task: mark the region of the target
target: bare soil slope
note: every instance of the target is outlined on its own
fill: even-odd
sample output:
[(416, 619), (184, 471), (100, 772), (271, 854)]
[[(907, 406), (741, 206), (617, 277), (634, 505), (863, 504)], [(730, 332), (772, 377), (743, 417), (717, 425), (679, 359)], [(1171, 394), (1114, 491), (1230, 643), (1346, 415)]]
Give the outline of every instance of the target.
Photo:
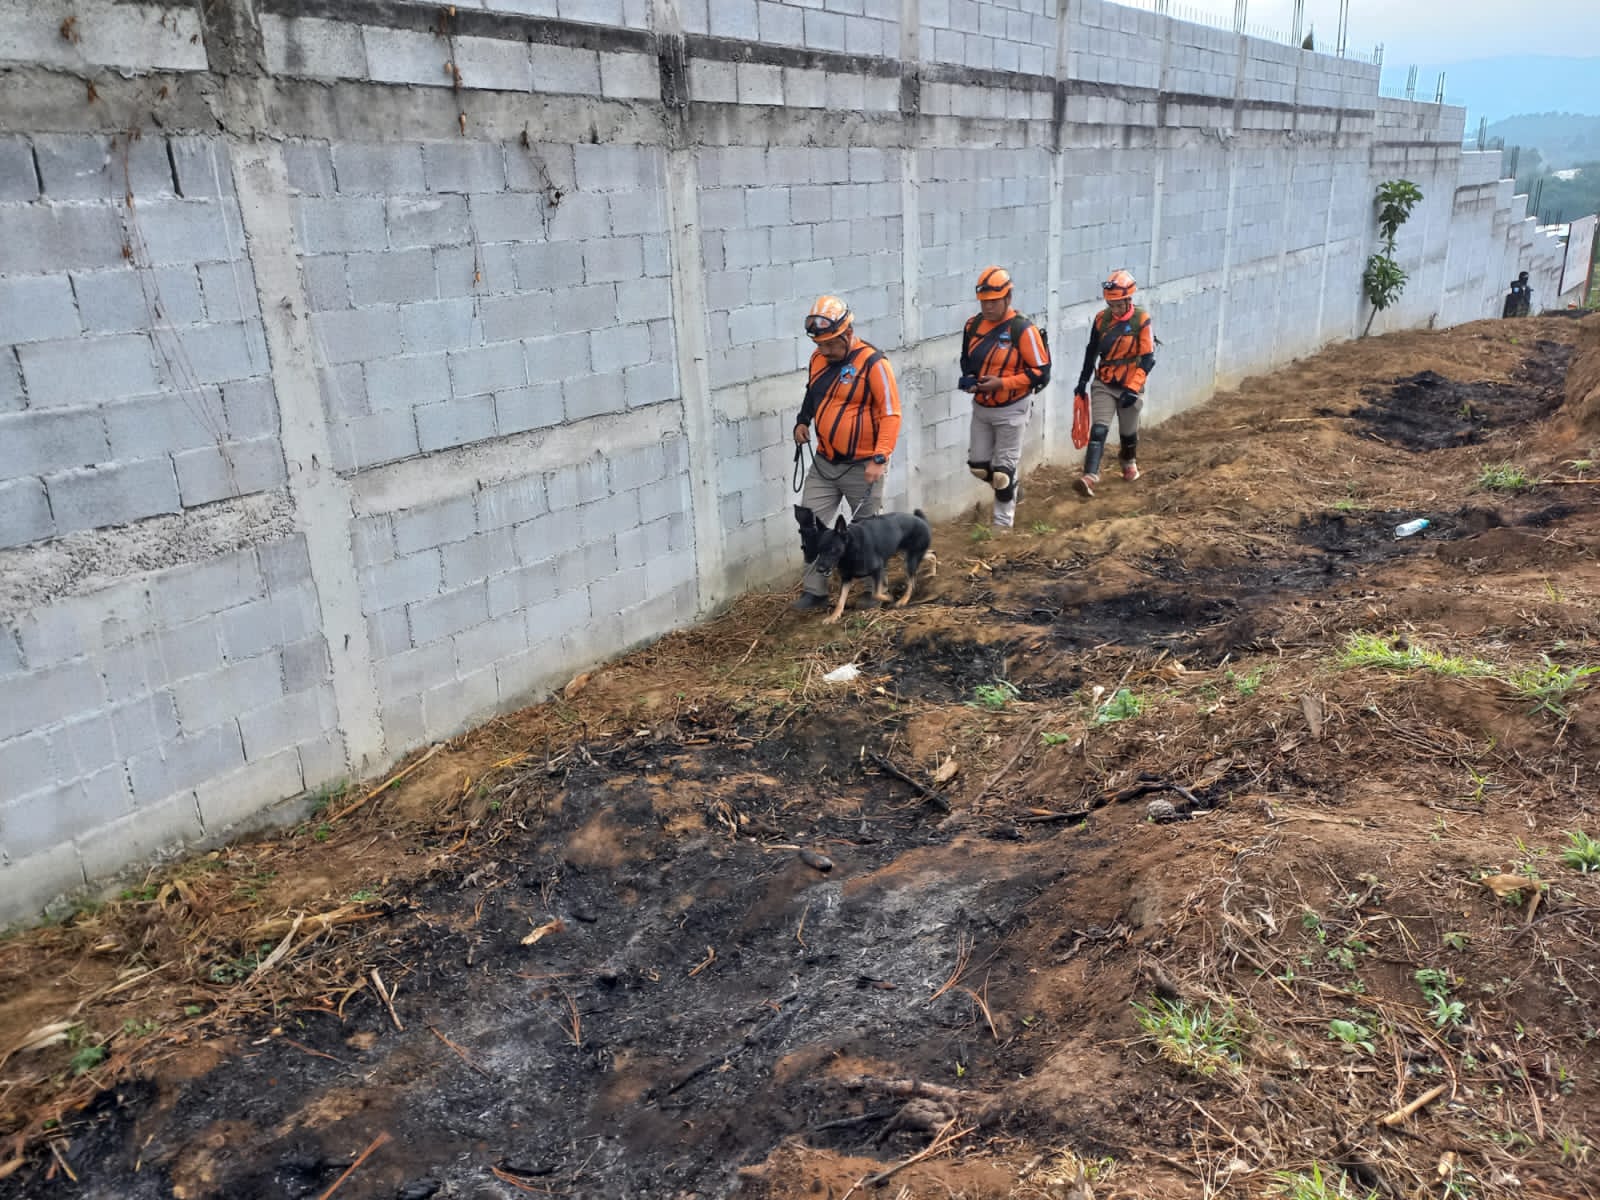
[[(937, 531), (941, 571), (908, 610), (857, 610), (835, 629), (787, 614), (785, 594), (745, 596), (727, 615), (574, 682), (563, 696), (421, 755), (387, 788), (336, 796), (304, 827), (155, 872), (113, 901), (0, 945), (0, 1196), (841, 1197), (1593, 1197), (1600, 1113), (1599, 844), (1600, 695), (1585, 668), (1600, 663), (1600, 444), (1568, 382), (1600, 371), (1599, 319), (1498, 322), (1337, 345), (1148, 433), (1142, 482), (1078, 499), (1064, 470), (1035, 473), (1012, 538), (958, 522)], [(1420, 515), (1433, 523), (1421, 536), (1396, 540), (1393, 526)], [(852, 661), (861, 676), (836, 685), (822, 675)]]

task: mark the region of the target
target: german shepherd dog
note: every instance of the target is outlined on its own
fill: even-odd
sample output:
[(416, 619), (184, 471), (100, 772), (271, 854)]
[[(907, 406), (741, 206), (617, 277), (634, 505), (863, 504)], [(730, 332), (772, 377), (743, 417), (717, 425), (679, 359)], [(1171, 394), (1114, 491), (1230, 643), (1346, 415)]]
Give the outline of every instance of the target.
[(841, 618), (852, 583), (857, 579), (873, 578), (875, 601), (890, 602), (885, 582), (888, 565), (895, 555), (903, 553), (908, 577), (906, 587), (895, 606), (904, 607), (910, 600), (919, 568), (926, 558), (937, 574), (937, 556), (931, 553), (931, 528), (923, 512), (883, 514), (848, 523), (841, 515), (832, 527), (820, 523), (812, 512), (797, 508), (804, 551), (825, 574), (838, 568), (842, 582), (838, 603), (823, 623), (834, 624)]

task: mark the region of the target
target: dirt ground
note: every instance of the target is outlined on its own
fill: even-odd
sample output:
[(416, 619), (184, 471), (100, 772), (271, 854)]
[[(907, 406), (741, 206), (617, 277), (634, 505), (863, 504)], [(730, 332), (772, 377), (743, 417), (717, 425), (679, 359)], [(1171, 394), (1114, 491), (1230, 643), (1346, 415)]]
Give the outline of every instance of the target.
[[(1002, 1197), (1579, 1198), (1600, 1192), (1600, 843), (1600, 796), (1600, 694), (1582, 668), (1600, 663), (1600, 439), (1590, 394), (1600, 382), (1600, 317), (1492, 322), (1337, 345), (1146, 433), (1139, 484), (1110, 480), (1091, 503), (1056, 469), (1032, 475), (1014, 536), (994, 540), (969, 520), (936, 531), (941, 570), (907, 610), (856, 608), (835, 628), (787, 613), (788, 594), (749, 594), (724, 615), (577, 680), (561, 696), (419, 755), (387, 786), (336, 794), (302, 827), (151, 872), (112, 900), (0, 942), (0, 1197), (820, 1197)], [(1430, 528), (1398, 540), (1393, 527), (1421, 515)], [(855, 681), (822, 678), (853, 662)]]

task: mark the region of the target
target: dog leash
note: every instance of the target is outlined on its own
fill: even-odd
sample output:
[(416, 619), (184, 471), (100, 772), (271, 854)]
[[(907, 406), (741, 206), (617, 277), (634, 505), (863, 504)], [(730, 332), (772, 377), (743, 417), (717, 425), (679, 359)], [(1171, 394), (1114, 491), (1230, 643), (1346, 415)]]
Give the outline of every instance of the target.
[[(797, 495), (802, 492), (807, 471), (816, 469), (816, 455), (811, 451), (810, 442), (796, 444), (792, 477), (792, 489)], [(852, 524), (856, 518), (856, 514), (867, 505), (876, 485), (876, 481), (869, 482), (859, 502), (851, 504)], [(849, 464), (837, 478), (841, 478), (855, 464)], [(803, 452), (809, 453), (810, 463), (806, 463)]]

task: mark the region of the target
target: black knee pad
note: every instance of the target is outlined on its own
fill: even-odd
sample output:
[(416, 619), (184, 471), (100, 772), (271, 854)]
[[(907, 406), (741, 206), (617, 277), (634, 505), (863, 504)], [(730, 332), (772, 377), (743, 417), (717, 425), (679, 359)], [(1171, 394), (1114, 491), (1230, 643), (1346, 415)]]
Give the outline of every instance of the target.
[(803, 505), (794, 505), (794, 513), (799, 529), (804, 561), (808, 564), (814, 561), (817, 556), (819, 542), (822, 530), (813, 511)]
[(1017, 482), (1013, 481), (1009, 486), (1003, 489), (997, 489), (995, 492), (995, 499), (1001, 502), (1008, 503), (1016, 499), (1018, 488)]
[(975, 462), (969, 461), (967, 465), (972, 475), (980, 480), (987, 482), (991, 481), (992, 471), (990, 462)]
[(1108, 425), (1096, 423), (1092, 426), (1088, 445), (1085, 454), (1084, 473), (1090, 475), (1098, 475), (1107, 439), (1110, 431)]
[(1136, 457), (1138, 442), (1138, 433), (1121, 436), (1121, 448), (1120, 457), (1124, 462), (1133, 461)]

